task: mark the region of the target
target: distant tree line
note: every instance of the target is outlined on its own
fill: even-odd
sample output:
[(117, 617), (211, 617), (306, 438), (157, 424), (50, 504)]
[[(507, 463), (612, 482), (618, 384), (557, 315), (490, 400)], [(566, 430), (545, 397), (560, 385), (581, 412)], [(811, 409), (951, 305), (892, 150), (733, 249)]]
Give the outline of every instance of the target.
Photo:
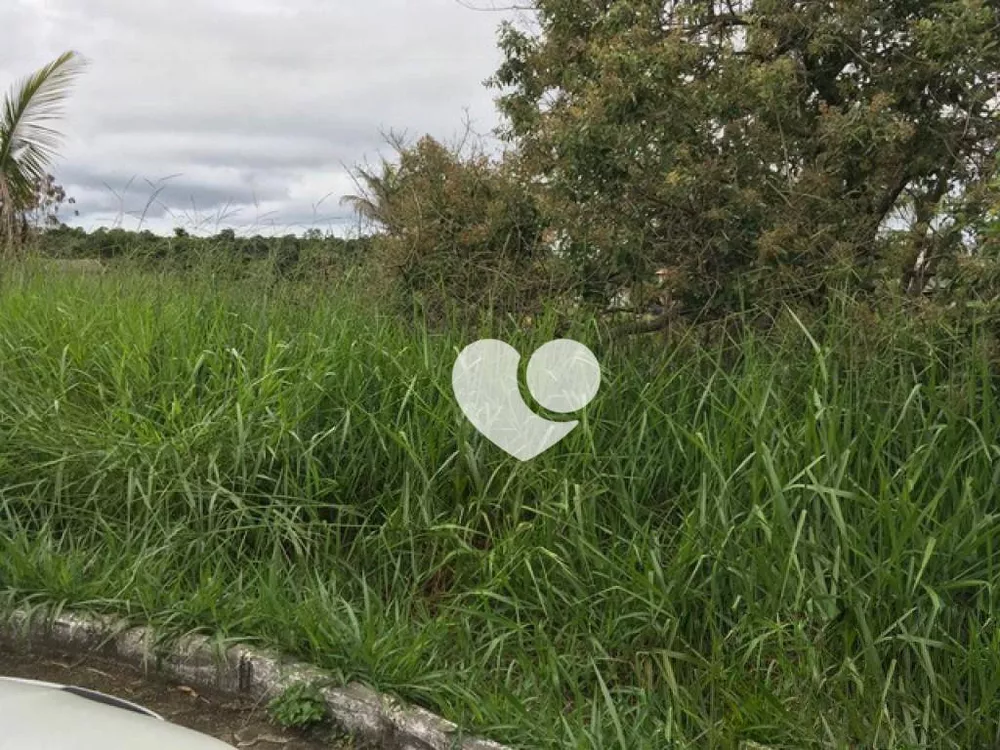
[(37, 253), (45, 257), (70, 259), (95, 258), (113, 262), (122, 260), (177, 270), (204, 267), (205, 262), (211, 262), (234, 274), (243, 266), (257, 265), (267, 261), (280, 277), (291, 278), (308, 276), (314, 278), (343, 271), (364, 261), (372, 243), (371, 237), (343, 238), (323, 234), (317, 230), (308, 231), (302, 236), (291, 234), (279, 236), (238, 236), (233, 229), (224, 229), (212, 236), (195, 236), (182, 228), (176, 228), (171, 236), (162, 236), (147, 230), (136, 231), (119, 228), (100, 228), (90, 231), (60, 223), (35, 233), (32, 242)]

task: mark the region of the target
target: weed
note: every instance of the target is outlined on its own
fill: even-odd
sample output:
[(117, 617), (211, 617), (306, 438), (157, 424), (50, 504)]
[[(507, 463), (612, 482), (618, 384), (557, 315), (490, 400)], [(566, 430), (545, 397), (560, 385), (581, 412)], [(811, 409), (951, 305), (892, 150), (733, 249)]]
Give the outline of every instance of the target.
[(276, 723), (286, 728), (305, 728), (324, 721), (327, 717), (327, 708), (321, 692), (317, 686), (309, 683), (296, 683), (288, 688), (268, 704), (268, 710), (271, 717)]

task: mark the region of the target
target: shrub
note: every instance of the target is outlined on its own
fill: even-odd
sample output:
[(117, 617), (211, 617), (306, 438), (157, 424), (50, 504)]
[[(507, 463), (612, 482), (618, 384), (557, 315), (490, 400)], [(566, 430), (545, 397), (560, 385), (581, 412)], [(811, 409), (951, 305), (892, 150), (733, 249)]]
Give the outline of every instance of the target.
[(358, 169), (362, 195), (347, 196), (362, 216), (376, 224), (381, 231), (375, 243), (373, 257), (378, 270), (389, 279), (400, 303), (408, 307), (419, 303), (430, 322), (457, 315), (473, 319), (482, 314), (521, 315), (538, 310), (544, 300), (566, 290), (569, 284), (556, 259), (542, 240), (546, 220), (528, 185), (517, 178), (512, 162), (492, 159), (479, 152), (466, 156), (426, 135), (410, 148), (393, 139), (399, 163), (383, 162), (379, 170)]

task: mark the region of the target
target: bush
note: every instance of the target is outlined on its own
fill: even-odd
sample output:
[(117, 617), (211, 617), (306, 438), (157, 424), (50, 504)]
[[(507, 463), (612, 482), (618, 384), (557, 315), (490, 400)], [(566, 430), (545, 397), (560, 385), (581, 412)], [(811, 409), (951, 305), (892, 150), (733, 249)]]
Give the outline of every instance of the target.
[(568, 278), (542, 240), (547, 223), (528, 185), (516, 177), (512, 164), (504, 160), (494, 161), (481, 153), (463, 155), (460, 148), (449, 148), (427, 135), (410, 148), (393, 140), (399, 159), (396, 165), (384, 160), (378, 172), (359, 168), (358, 175), (364, 193), (348, 197), (363, 216), (382, 229), (375, 243), (373, 257), (379, 272), (390, 281), (399, 303), (408, 308), (416, 302), (431, 322), (460, 317), (471, 320), (485, 313), (503, 316), (537, 312), (545, 300), (569, 290)]

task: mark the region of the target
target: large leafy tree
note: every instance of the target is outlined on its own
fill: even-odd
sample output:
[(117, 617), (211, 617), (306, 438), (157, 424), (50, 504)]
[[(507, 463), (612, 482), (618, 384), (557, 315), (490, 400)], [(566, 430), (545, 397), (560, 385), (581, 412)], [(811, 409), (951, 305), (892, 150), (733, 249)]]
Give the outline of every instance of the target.
[(734, 308), (740, 293), (784, 301), (816, 290), (832, 276), (869, 283), (890, 273), (896, 285), (932, 275), (940, 260), (976, 238), (954, 223), (985, 199), (996, 169), (1000, 98), (1000, 3), (989, 0), (532, 0), (534, 27), (504, 26), (500, 38), (505, 60), (493, 79), (506, 120), (504, 135), (518, 144), (525, 169), (541, 186), (582, 267), (607, 280), (649, 273), (656, 266), (670, 266), (677, 296), (696, 308)]
[(12, 248), (20, 242), (27, 213), (39, 207), (39, 192), (50, 182), (47, 169), (55, 155), (62, 136), (51, 124), (63, 115), (63, 106), (73, 82), (86, 63), (76, 52), (68, 51), (13, 86), (0, 103), (0, 247)]

